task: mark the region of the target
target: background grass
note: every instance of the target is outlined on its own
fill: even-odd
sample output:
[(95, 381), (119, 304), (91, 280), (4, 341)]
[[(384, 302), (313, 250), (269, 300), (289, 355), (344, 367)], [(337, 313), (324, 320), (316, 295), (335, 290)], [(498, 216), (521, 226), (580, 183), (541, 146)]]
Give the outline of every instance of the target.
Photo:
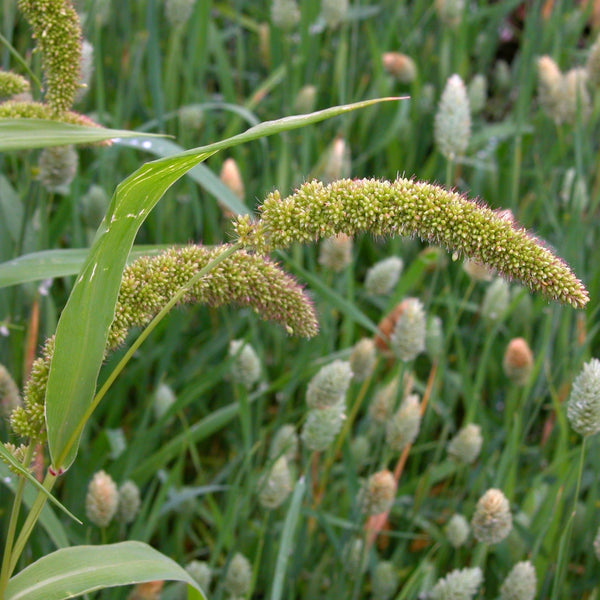
[[(449, 185), (496, 208), (508, 209), (567, 260), (590, 291), (591, 300), (584, 312), (561, 307), (512, 289), (514, 299), (500, 319), (490, 325), (481, 318), (480, 305), (489, 284), (470, 281), (460, 262), (442, 253), (426, 259), (423, 245), (416, 240), (356, 238), (352, 265), (337, 275), (318, 265), (318, 247), (295, 248), (277, 260), (309, 284), (320, 318), (321, 334), (310, 342), (294, 339), (246, 311), (196, 308), (174, 312), (153, 334), (119, 378), (84, 433), (81, 454), (56, 493), (71, 510), (83, 516), (86, 487), (94, 472), (103, 468), (118, 482), (133, 478), (143, 491), (141, 514), (126, 532), (113, 525), (103, 534), (91, 525), (67, 527), (70, 542), (79, 543), (136, 539), (146, 541), (183, 564), (194, 558), (207, 560), (216, 571), (210, 598), (225, 598), (221, 577), (234, 552), (243, 552), (254, 565), (254, 597), (270, 597), (289, 501), (272, 512), (259, 507), (257, 481), (269, 465), (268, 448), (273, 433), (283, 422), (301, 427), (307, 411), (304, 399), (306, 385), (318, 368), (336, 358), (347, 358), (352, 344), (368, 334), (356, 314), (375, 323), (404, 296), (417, 296), (444, 322), (445, 350), (439, 362), (427, 411), (401, 478), (388, 529), (368, 553), (365, 574), (349, 568), (344, 548), (364, 531), (357, 498), (361, 478), (396, 462), (366, 411), (376, 389), (393, 377), (399, 367), (381, 359), (364, 395), (354, 383), (347, 396), (348, 407), (361, 400), (357, 419), (334, 461), (320, 503), (313, 493), (327, 454), (316, 463), (303, 449), (295, 469), (307, 479), (284, 583), (283, 598), (361, 598), (370, 596), (370, 576), (379, 559), (393, 560), (399, 577), (398, 598), (417, 598), (450, 569), (480, 564), (486, 575), (481, 598), (496, 598), (500, 583), (515, 562), (529, 558), (537, 569), (539, 598), (551, 598), (557, 563), (567, 567), (559, 597), (596, 598), (600, 577), (591, 542), (600, 524), (598, 439), (589, 439), (578, 499), (575, 495), (581, 439), (568, 426), (563, 403), (583, 362), (598, 353), (597, 317), (600, 286), (598, 260), (598, 94), (588, 123), (557, 127), (536, 103), (536, 56), (549, 53), (564, 70), (583, 64), (598, 28), (584, 9), (559, 1), (545, 17), (542, 2), (473, 2), (455, 30), (441, 24), (431, 2), (354, 2), (342, 25), (333, 29), (319, 25), (320, 1), (302, 0), (299, 26), (287, 34), (270, 24), (270, 2), (196, 2), (191, 18), (176, 30), (166, 21), (162, 1), (113, 3), (105, 23), (97, 18), (105, 2), (81, 2), (85, 36), (94, 46), (94, 75), (89, 92), (76, 108), (107, 126), (167, 133), (186, 149), (238, 133), (254, 122), (292, 114), (299, 89), (308, 84), (317, 86), (316, 109), (389, 94), (411, 97), (248, 145), (211, 158), (207, 164), (217, 174), (228, 155), (237, 161), (245, 186), (245, 202), (251, 209), (274, 188), (285, 194), (318, 171), (335, 136), (343, 136), (351, 153), (350, 176), (392, 178), (399, 174)], [(79, 149), (80, 169), (67, 195), (50, 195), (36, 179), (37, 152), (0, 156), (0, 261), (47, 248), (88, 246), (91, 224), (83, 219), (82, 198), (92, 183), (108, 193), (150, 155), (116, 144), (110, 148)], [(21, 384), (28, 365), (28, 331), (33, 331), (35, 346), (52, 333), (74, 280), (68, 277), (54, 281), (47, 296), (33, 283), (0, 291), (0, 316), (11, 334), (0, 339), (0, 360)], [(230, 240), (232, 230), (214, 198), (187, 177), (168, 192), (143, 226), (136, 243), (217, 243)], [(433, 115), (445, 81), (455, 72), (467, 82), (478, 72), (488, 77), (489, 93), (484, 111), (474, 117), (472, 143), (450, 182), (433, 141)], [(509, 539), (486, 552), (472, 539), (456, 552), (447, 542), (442, 528), (454, 511), (471, 518), (477, 499), (491, 486), (503, 489), (517, 518)], [(247, 395), (229, 382), (228, 342), (238, 337), (250, 341), (264, 364), (261, 384)], [(369, 298), (362, 285), (367, 268), (391, 254), (402, 257), (406, 268), (395, 291), (386, 298)], [(445, 445), (464, 422), (479, 423), (485, 440), (479, 460), (471, 467), (457, 467), (447, 456)], [(502, 356), (510, 338), (526, 337), (536, 360), (530, 383), (518, 389), (502, 373)], [(40, 74), (39, 57), (31, 52), (30, 32), (11, 4), (4, 2), (2, 33)], [(398, 50), (414, 58), (419, 74), (410, 85), (400, 84), (382, 69), (381, 53)], [(590, 202), (584, 211), (559, 198), (565, 172), (572, 167), (586, 182)], [(162, 381), (174, 391), (176, 400), (166, 414), (156, 419), (152, 397)], [(367, 463), (357, 465), (349, 444), (359, 434), (369, 435), (372, 447)], [(414, 364), (416, 390), (423, 394), (433, 361), (424, 354)], [(200, 105), (204, 121), (198, 130), (181, 127), (180, 109)], [(54, 548), (42, 530), (31, 542), (22, 564)], [(577, 499), (569, 555), (559, 561), (560, 540)], [(495, 76), (500, 58), (508, 63), (511, 77), (504, 85)], [(261, 58), (260, 34), (267, 30), (268, 61)], [(165, 586), (163, 598), (176, 598), (183, 590)], [(0, 50), (3, 69), (13, 66), (7, 49)], [(103, 374), (118, 362), (121, 350), (108, 358)], [(9, 491), (1, 489), (0, 507), (8, 506)], [(113, 589), (98, 597), (117, 598)]]

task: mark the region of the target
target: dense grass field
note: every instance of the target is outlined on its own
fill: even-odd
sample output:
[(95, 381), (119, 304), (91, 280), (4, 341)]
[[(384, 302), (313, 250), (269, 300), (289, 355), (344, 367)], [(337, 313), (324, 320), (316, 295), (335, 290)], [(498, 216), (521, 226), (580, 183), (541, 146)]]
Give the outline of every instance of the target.
[[(600, 595), (600, 445), (600, 372), (572, 385), (600, 350), (598, 337), (600, 213), (600, 48), (593, 47), (600, 32), (598, 2), (370, 0), (230, 1), (205, 0), (81, 1), (74, 3), (81, 20), (88, 79), (71, 108), (103, 127), (169, 136), (76, 146), (77, 170), (61, 180), (75, 158), (38, 149), (5, 150), (0, 156), (0, 337), (1, 441), (20, 444), (9, 423), (9, 373), (21, 391), (46, 339), (52, 335), (116, 187), (146, 162), (228, 138), (262, 122), (375, 98), (396, 98), (217, 152), (170, 187), (140, 227), (134, 246), (155, 255), (168, 247), (196, 244), (210, 247), (236, 241), (235, 214), (251, 214), (276, 189), (285, 198), (306, 181), (369, 178), (394, 181), (398, 177), (435, 184), (495, 210), (495, 219), (523, 226), (566, 262), (589, 291), (589, 301), (581, 309), (549, 299), (523, 281), (512, 281), (420, 238), (360, 233), (272, 250), (269, 257), (307, 289), (320, 329), (311, 339), (262, 318), (252, 308), (187, 302), (161, 320), (112, 383), (83, 430), (77, 458), (51, 491), (83, 524), (78, 524), (53, 505), (37, 523), (14, 568), (15, 573), (61, 546), (112, 544), (127, 540), (144, 541), (200, 578), (207, 598), (332, 599), (598, 599)], [(5, 0), (1, 6), (0, 66), (30, 80), (33, 100), (44, 100), (44, 64), (18, 3)], [(1, 462), (0, 537), (5, 558), (35, 495), (28, 482), (20, 517), (12, 509), (18, 478)], [(160, 580), (87, 593), (86, 598), (186, 598), (185, 583)], [(137, 327), (103, 359), (97, 387), (106, 382), (143, 329)], [(129, 481), (140, 491), (139, 509), (114, 516), (116, 488)], [(38, 445), (31, 472), (41, 480), (51, 463), (47, 444)], [(567, 406), (584, 385), (586, 434)], [(267, 305), (280, 290), (255, 291)], [(158, 276), (165, 287), (172, 272), (165, 266)]]

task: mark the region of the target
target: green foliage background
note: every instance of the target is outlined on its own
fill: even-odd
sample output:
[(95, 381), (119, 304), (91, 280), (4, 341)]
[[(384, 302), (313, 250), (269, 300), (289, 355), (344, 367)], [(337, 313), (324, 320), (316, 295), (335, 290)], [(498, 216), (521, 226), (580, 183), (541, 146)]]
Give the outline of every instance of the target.
[[(397, 598), (415, 598), (451, 569), (481, 563), (487, 580), (481, 598), (496, 598), (499, 584), (516, 561), (530, 558), (537, 569), (539, 598), (551, 598), (560, 539), (573, 507), (580, 439), (567, 425), (563, 403), (583, 361), (598, 354), (597, 320), (600, 270), (598, 263), (598, 94), (588, 123), (557, 127), (536, 103), (536, 57), (549, 53), (564, 70), (583, 63), (598, 31), (584, 10), (560, 1), (545, 19), (541, 2), (473, 2), (456, 30), (441, 24), (431, 2), (354, 2), (345, 22), (333, 30), (319, 24), (320, 2), (302, 0), (300, 24), (290, 35), (270, 25), (269, 2), (197, 2), (191, 17), (180, 29), (168, 26), (162, 1), (112, 2), (106, 23), (98, 18), (106, 2), (82, 2), (85, 36), (94, 46), (94, 74), (89, 93), (75, 108), (108, 127), (170, 134), (182, 148), (197, 147), (239, 133), (254, 123), (292, 114), (298, 92), (306, 84), (317, 86), (316, 109), (392, 94), (411, 97), (231, 149), (205, 163), (217, 175), (225, 158), (233, 157), (240, 168), (250, 209), (275, 188), (285, 194), (318, 171), (336, 135), (346, 139), (352, 157), (350, 175), (393, 179), (398, 174), (447, 184), (496, 208), (509, 210), (567, 260), (590, 291), (591, 302), (580, 312), (517, 291), (503, 318), (489, 326), (478, 313), (487, 284), (471, 282), (454, 257), (427, 252), (417, 240), (356, 238), (352, 265), (337, 275), (318, 265), (318, 247), (297, 247), (277, 260), (309, 285), (320, 317), (321, 334), (310, 342), (295, 339), (244, 310), (179, 309), (163, 321), (119, 378), (85, 430), (80, 455), (57, 490), (58, 498), (81, 518), (88, 481), (97, 469), (106, 469), (118, 483), (131, 478), (144, 490), (142, 511), (127, 533), (112, 526), (102, 540), (141, 539), (183, 564), (194, 558), (208, 560), (217, 571), (211, 597), (223, 598), (222, 571), (237, 550), (254, 563), (256, 597), (270, 596), (288, 504), (267, 512), (257, 504), (257, 481), (268, 464), (268, 444), (273, 433), (283, 422), (301, 426), (306, 413), (303, 393), (312, 374), (336, 357), (347, 358), (352, 345), (406, 294), (420, 297), (430, 313), (443, 318), (446, 344), (419, 437), (409, 456), (384, 542), (369, 554), (367, 574), (355, 578), (345, 568), (344, 547), (363, 527), (356, 500), (361, 478), (394, 462), (376, 433), (371, 460), (362, 467), (354, 463), (347, 439), (335, 460), (321, 503), (312, 496), (315, 472), (305, 451), (297, 467), (308, 479), (284, 584), (284, 598), (370, 597), (370, 573), (379, 558), (393, 560), (401, 580)], [(6, 153), (0, 157), (0, 261), (47, 249), (88, 247), (92, 236), (82, 217), (82, 197), (92, 183), (108, 193), (153, 154), (118, 143), (109, 148), (81, 148), (79, 173), (66, 195), (50, 195), (36, 179), (37, 152)], [(231, 228), (214, 196), (189, 176), (171, 188), (141, 228), (135, 244), (218, 243), (231, 240)], [(455, 72), (467, 82), (478, 72), (487, 76), (490, 89), (484, 112), (474, 117), (472, 142), (452, 181), (447, 180), (445, 159), (433, 147), (433, 114), (446, 79)], [(28, 329), (34, 305), (41, 311), (37, 344), (52, 333), (73, 284), (72, 276), (55, 279), (47, 296), (33, 283), (0, 289), (0, 318), (9, 325), (10, 336), (0, 338), (0, 359), (22, 384)], [(598, 439), (589, 441), (564, 584), (558, 597), (595, 597), (600, 581), (591, 542), (600, 524)], [(446, 542), (442, 527), (455, 510), (471, 517), (476, 501), (490, 486), (502, 488), (520, 519), (508, 540), (485, 554), (473, 541), (456, 552)], [(240, 336), (250, 341), (264, 362), (263, 384), (249, 394), (250, 411), (239, 411), (237, 401), (246, 394), (228, 381), (227, 343)], [(447, 457), (444, 445), (463, 423), (480, 423), (485, 441), (481, 456), (472, 467), (457, 468)], [(509, 340), (520, 335), (529, 341), (535, 357), (533, 376), (524, 388), (515, 388), (502, 373), (502, 355)], [(392, 254), (406, 261), (401, 281), (389, 298), (371, 298), (363, 291), (367, 267)], [(3, 3), (2, 33), (40, 74), (39, 56), (31, 54), (30, 32), (11, 2)], [(413, 84), (401, 85), (382, 69), (381, 54), (396, 50), (413, 57), (419, 73)], [(585, 211), (560, 200), (561, 183), (568, 168), (574, 168), (587, 184), (589, 203)], [(398, 367), (380, 361), (351, 435), (371, 430), (365, 408), (376, 388), (390, 378)], [(158, 420), (153, 411), (153, 393), (165, 381), (176, 394), (175, 404)], [(96, 528), (69, 524), (67, 534), (70, 544), (102, 541)], [(55, 549), (47, 534), (39, 529), (22, 564)], [(181, 126), (180, 109), (192, 105), (203, 109), (203, 125), (196, 131)], [(433, 363), (423, 355), (415, 363), (416, 390), (423, 392)], [(497, 59), (510, 62), (510, 84), (504, 88), (493, 80)], [(269, 62), (261, 60), (260, 31), (268, 29)], [(122, 356), (122, 350), (107, 358), (100, 380)], [(1, 49), (2, 68), (14, 67), (7, 49)], [(348, 396), (349, 407), (361, 395), (355, 383)], [(0, 507), (8, 506), (9, 490), (1, 489)], [(182, 592), (173, 586), (162, 597), (175, 597)]]

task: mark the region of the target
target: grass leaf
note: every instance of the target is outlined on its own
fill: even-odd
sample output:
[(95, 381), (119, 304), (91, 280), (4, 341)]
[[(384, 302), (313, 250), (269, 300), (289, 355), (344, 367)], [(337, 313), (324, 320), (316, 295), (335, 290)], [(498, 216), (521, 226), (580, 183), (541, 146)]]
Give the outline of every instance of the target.
[(275, 121), (267, 121), (231, 138), (173, 156), (145, 164), (118, 186), (83, 267), (76, 282), (57, 326), (55, 348), (46, 391), (46, 417), (49, 447), (53, 465), (57, 472), (66, 470), (75, 458), (82, 430), (91, 413), (97, 378), (104, 356), (109, 329), (113, 318), (123, 269), (138, 230), (150, 212), (168, 188), (193, 167), (218, 151), (266, 136), (297, 128), (390, 99), (376, 99), (332, 108), (304, 115), (286, 117)]
[[(46, 504), (43, 508), (40, 515), (38, 523), (46, 532), (57, 548), (67, 547), (70, 543), (63, 523), (58, 518), (49, 505)], [(14, 493), (16, 489), (16, 478), (9, 470), (6, 464), (0, 461), (0, 481), (9, 489)], [(31, 507), (35, 500), (37, 494), (33, 487), (26, 485), (23, 495), (24, 506)]]
[[(74, 248), (72, 249), (59, 249), (47, 250), (28, 254), (0, 264), (0, 288), (22, 284), (27, 282), (58, 278), (77, 274), (81, 268), (89, 252), (89, 248)], [(173, 246), (171, 243), (162, 245), (142, 245), (133, 247), (127, 262), (132, 262), (142, 256), (158, 255), (164, 250)]]
[(45, 556), (21, 571), (9, 581), (5, 596), (5, 600), (60, 600), (73, 598), (105, 588), (159, 580), (172, 580), (186, 582), (201, 593), (197, 584), (182, 567), (156, 550), (145, 544), (133, 541), (101, 546), (76, 546), (59, 550)]
[[(224, 206), (230, 211), (236, 215), (249, 214), (250, 211), (220, 179), (212, 170), (201, 164), (199, 164), (188, 171), (187, 175), (197, 183), (205, 190), (214, 196)], [(163, 139), (145, 140), (134, 139), (128, 139), (118, 140), (117, 144), (129, 147), (142, 149), (162, 158), (175, 155), (185, 151), (183, 148), (172, 141)]]
[(106, 129), (99, 127), (89, 127), (40, 119), (0, 119), (0, 152), (48, 147), (75, 144), (88, 144), (118, 138), (147, 136), (152, 137), (164, 137), (158, 134), (141, 134), (135, 131)]
[(306, 491), (306, 480), (302, 476), (297, 482), (294, 488), (290, 505), (285, 520), (281, 536), (281, 542), (279, 547), (273, 580), (273, 586), (271, 594), (271, 600), (278, 600), (282, 597), (284, 580), (288, 561), (293, 551), (294, 537), (302, 503), (302, 500)]
[(31, 472), (23, 467), (5, 447), (3, 444), (0, 444), (0, 453), (2, 456), (2, 461), (10, 465), (14, 469), (18, 471), (20, 475), (26, 478), (28, 482), (32, 484), (38, 491), (42, 493), (56, 506), (72, 519), (79, 524), (83, 523), (62, 504), (33, 476)]

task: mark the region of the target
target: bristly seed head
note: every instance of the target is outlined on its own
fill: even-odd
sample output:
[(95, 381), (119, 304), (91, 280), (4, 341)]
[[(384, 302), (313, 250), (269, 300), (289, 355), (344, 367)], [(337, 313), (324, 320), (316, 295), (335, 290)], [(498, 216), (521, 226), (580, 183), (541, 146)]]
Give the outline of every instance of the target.
[(240, 240), (262, 254), (278, 248), (284, 248), (295, 242), (308, 242), (342, 233), (352, 236), (361, 231), (368, 231), (377, 236), (392, 235), (418, 236), (430, 243), (439, 245), (482, 263), (507, 278), (521, 281), (547, 297), (580, 308), (589, 301), (588, 292), (564, 262), (550, 251), (542, 242), (512, 220), (504, 218), (496, 212), (459, 194), (431, 184), (401, 178), (393, 182), (373, 180), (342, 180), (326, 185), (316, 181), (304, 184), (295, 192), (283, 200), (277, 192), (270, 194), (260, 208), (260, 219), (253, 224), (248, 216), (238, 217), (235, 228)]
[[(275, 320), (299, 336), (311, 337), (317, 333), (318, 325), (313, 306), (294, 279), (265, 257), (241, 251), (228, 257), (194, 285), (182, 299), (181, 303), (202, 303), (217, 307), (231, 303), (251, 307), (264, 318)], [(114, 317), (108, 337), (107, 351), (113, 350), (124, 342), (130, 328), (147, 324), (186, 282), (224, 250), (226, 246), (211, 248), (193, 246), (171, 249), (156, 257), (142, 257), (131, 264), (124, 271)], [(43, 441), (46, 435), (44, 412), (44, 400), (50, 363), (53, 352), (53, 338), (46, 341), (42, 357), (34, 361), (30, 378), (25, 389), (23, 407), (16, 407), (11, 416), (11, 425), (14, 432), (25, 437)]]
[(583, 369), (574, 380), (567, 407), (567, 417), (574, 430), (582, 436), (592, 435), (600, 432), (600, 361), (593, 357), (588, 363), (584, 364)]
[(483, 580), (483, 573), (478, 566), (473, 568), (455, 569), (442, 578), (440, 578), (428, 596), (432, 600), (470, 600), (474, 598)]
[(42, 63), (47, 87), (45, 101), (57, 114), (70, 109), (79, 88), (81, 55), (81, 30), (78, 14), (69, 0), (18, 0), (18, 7), (29, 22), (33, 30), (33, 35), (42, 56)]
[(363, 338), (357, 342), (353, 348), (349, 358), (350, 367), (355, 381), (363, 381), (369, 377), (373, 372), (376, 364), (376, 349), (375, 342), (370, 338)]
[(463, 545), (466, 541), (470, 532), (470, 527), (466, 518), (461, 514), (454, 514), (447, 523), (444, 530), (448, 541), (455, 549)]
[(394, 355), (401, 360), (405, 362), (412, 361), (421, 353), (425, 350), (426, 318), (422, 303), (416, 298), (406, 298), (401, 304), (403, 310), (399, 315), (389, 340), (389, 345)]
[(457, 433), (455, 437), (450, 440), (447, 447), (448, 453), (453, 460), (466, 464), (472, 464), (477, 458), (481, 450), (483, 440), (480, 426), (475, 424), (467, 424)]
[(91, 522), (99, 527), (106, 527), (110, 522), (117, 511), (119, 498), (116, 484), (110, 476), (102, 470), (95, 473), (92, 480), (89, 485), (86, 497), (86, 515)]
[(475, 538), (479, 541), (489, 545), (498, 543), (506, 538), (512, 529), (512, 516), (509, 502), (501, 490), (493, 488), (488, 490), (478, 501), (474, 515), (472, 519), (471, 524)]
[(260, 378), (261, 374), (261, 362), (254, 348), (243, 340), (231, 340), (229, 347), (229, 356), (232, 360), (231, 372), (230, 374), (232, 381), (240, 384), (250, 390)]
[(223, 584), (228, 593), (234, 597), (246, 595), (250, 587), (252, 578), (252, 566), (247, 558), (239, 552), (234, 555), (229, 564), (225, 575)]
[(319, 409), (328, 408), (343, 401), (351, 381), (352, 373), (350, 363), (346, 361), (336, 360), (331, 363), (321, 368), (310, 381), (306, 393), (306, 401), (309, 408), (314, 409)]
[(9, 416), (14, 409), (22, 404), (18, 388), (11, 375), (4, 365), (0, 364), (0, 417), (4, 417)]
[(523, 561), (516, 564), (512, 569), (502, 584), (500, 590), (500, 596), (501, 600), (534, 600), (536, 593), (537, 582), (536, 573), (534, 568), (530, 561)]
[(364, 484), (360, 492), (359, 503), (363, 512), (368, 515), (375, 515), (380, 514), (390, 509), (393, 503), (395, 497), (397, 485), (393, 474), (387, 470), (383, 470), (372, 474)]
[(22, 76), (9, 71), (0, 70), (0, 98), (5, 98), (19, 94), (29, 92), (30, 86), (29, 82)]
[(448, 80), (441, 96), (434, 122), (434, 138), (439, 151), (449, 160), (455, 160), (465, 154), (468, 146), (471, 134), (471, 114), (467, 92), (464, 83), (458, 74), (454, 74)]

